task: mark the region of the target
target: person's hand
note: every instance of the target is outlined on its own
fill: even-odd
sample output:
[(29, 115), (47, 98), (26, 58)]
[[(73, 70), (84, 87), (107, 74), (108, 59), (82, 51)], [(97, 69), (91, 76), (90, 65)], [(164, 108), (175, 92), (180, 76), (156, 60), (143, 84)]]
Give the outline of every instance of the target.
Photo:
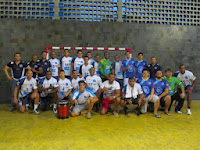
[(107, 91), (108, 89), (109, 88), (105, 87), (104, 86), (103, 91)]
[(50, 88), (47, 89), (53, 89), (53, 86), (52, 85), (48, 87)]
[(150, 103), (152, 100), (153, 96), (150, 96), (148, 100)]
[(183, 100), (185, 97), (185, 93), (181, 93), (180, 96)]
[(65, 92), (64, 97), (66, 97), (70, 94), (66, 93)]
[(37, 72), (35, 68), (30, 69), (33, 71), (31, 72)]
[(114, 99), (113, 96), (109, 96), (108, 98), (109, 100), (113, 100)]
[(14, 98), (14, 104), (17, 104), (18, 103), (18, 99), (16, 98)]
[(8, 80), (13, 81), (14, 79), (12, 77), (8, 76)]
[(129, 69), (131, 67), (129, 65), (125, 68)]

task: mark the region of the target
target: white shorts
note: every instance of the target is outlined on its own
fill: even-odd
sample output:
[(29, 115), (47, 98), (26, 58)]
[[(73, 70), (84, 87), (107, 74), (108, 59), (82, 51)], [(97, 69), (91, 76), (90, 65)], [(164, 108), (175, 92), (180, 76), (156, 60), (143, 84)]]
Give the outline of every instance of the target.
[[(159, 101), (159, 97), (157, 95), (153, 95), (152, 100), (151, 102), (155, 103), (158, 99)], [(147, 102), (149, 102), (150, 94), (147, 98)]]
[(80, 106), (80, 104), (76, 104), (73, 109), (73, 112), (77, 114), (78, 114), (82, 111), (89, 108), (88, 107), (87, 101), (85, 104), (81, 104)]

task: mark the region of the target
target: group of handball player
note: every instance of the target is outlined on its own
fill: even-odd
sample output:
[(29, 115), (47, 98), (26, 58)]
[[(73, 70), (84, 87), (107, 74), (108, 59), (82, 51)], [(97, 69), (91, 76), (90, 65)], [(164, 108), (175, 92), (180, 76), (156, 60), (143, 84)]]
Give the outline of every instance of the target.
[[(69, 49), (65, 49), (62, 57), (58, 59), (54, 50), (50, 55), (51, 59), (47, 59), (47, 54), (44, 50), (41, 54), (41, 59), (38, 59), (37, 55), (33, 55), (31, 62), (25, 62), (21, 60), (21, 53), (14, 53), (14, 60), (8, 63), (4, 68), (4, 72), (11, 84), (12, 95), (11, 96), (11, 106), (10, 111), (13, 111), (17, 109), (22, 113), (33, 108), (33, 113), (37, 114), (50, 109), (56, 114), (58, 101), (68, 101), (70, 105), (70, 115), (73, 117), (85, 114), (88, 119), (91, 118), (91, 112), (94, 111), (98, 112), (102, 115), (106, 115), (108, 112), (112, 112), (114, 116), (119, 116), (118, 107), (122, 107), (124, 115), (133, 112), (138, 116), (147, 112), (153, 113), (153, 116), (157, 118), (162, 118), (157, 111), (163, 111), (165, 115), (170, 115), (171, 107), (174, 101), (175, 113), (182, 114), (182, 109), (185, 99), (187, 99), (187, 108), (186, 112), (188, 115), (192, 115), (191, 109), (192, 93), (196, 83), (196, 78), (193, 73), (187, 70), (186, 69), (184, 64), (180, 64), (178, 71), (174, 72), (169, 68), (163, 71), (161, 66), (157, 62), (156, 57), (151, 57), (150, 64), (143, 60), (143, 53), (138, 53), (137, 59), (132, 58), (129, 51), (125, 51), (125, 55), (121, 60), (119, 55), (114, 56), (116, 61), (111, 62), (109, 59), (109, 52), (104, 52), (104, 58), (100, 58), (98, 54), (93, 58), (91, 52), (87, 52), (84, 57), (81, 50), (77, 50), (77, 57), (71, 58)], [(136, 105), (136, 107), (127, 107), (127, 105)], [(115, 104), (111, 110), (111, 104)]]

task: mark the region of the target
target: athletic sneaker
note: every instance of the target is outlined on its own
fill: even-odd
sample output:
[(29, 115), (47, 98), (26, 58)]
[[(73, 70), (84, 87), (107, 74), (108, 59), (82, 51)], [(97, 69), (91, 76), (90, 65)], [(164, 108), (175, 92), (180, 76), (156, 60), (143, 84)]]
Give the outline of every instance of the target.
[(162, 117), (158, 114), (153, 115), (157, 118), (161, 118)]
[(91, 117), (91, 112), (88, 112), (87, 115), (87, 119), (90, 119)]
[(181, 114), (183, 113), (180, 111), (175, 111), (176, 113)]
[(141, 109), (142, 108), (137, 107), (134, 111), (136, 114), (138, 116), (142, 114)]
[(33, 112), (38, 115), (40, 112), (39, 113), (38, 109), (34, 109)]
[(12, 106), (9, 110), (9, 111), (13, 112), (11, 111), (17, 110), (15, 109), (17, 108)]
[(57, 114), (57, 110), (58, 109), (54, 108), (53, 109), (54, 114)]
[(187, 113), (188, 115), (192, 115), (192, 113), (190, 109), (187, 109)]
[(113, 112), (114, 116), (118, 117), (119, 116), (118, 112), (114, 111)]

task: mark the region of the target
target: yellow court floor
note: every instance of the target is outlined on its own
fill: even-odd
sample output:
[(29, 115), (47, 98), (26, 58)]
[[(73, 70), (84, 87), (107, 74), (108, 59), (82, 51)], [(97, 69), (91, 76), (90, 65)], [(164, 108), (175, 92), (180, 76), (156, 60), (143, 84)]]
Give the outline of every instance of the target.
[(192, 101), (192, 116), (186, 115), (186, 102), (183, 109), (182, 108), (183, 114), (176, 114), (172, 112), (171, 116), (164, 115), (163, 112), (159, 112), (163, 118), (158, 119), (154, 117), (149, 113), (137, 117), (135, 114), (131, 113), (127, 116), (121, 113), (118, 118), (110, 114), (102, 116), (96, 113), (92, 113), (92, 118), (88, 120), (85, 116), (81, 116), (74, 118), (70, 118), (66, 120), (60, 120), (55, 117), (52, 111), (43, 112), (39, 115), (35, 115), (29, 112), (22, 114), (16, 111), (12, 112), (8, 111), (10, 105), (0, 105), (0, 149), (3, 150), (74, 150), (165, 150), (200, 150), (200, 101)]

